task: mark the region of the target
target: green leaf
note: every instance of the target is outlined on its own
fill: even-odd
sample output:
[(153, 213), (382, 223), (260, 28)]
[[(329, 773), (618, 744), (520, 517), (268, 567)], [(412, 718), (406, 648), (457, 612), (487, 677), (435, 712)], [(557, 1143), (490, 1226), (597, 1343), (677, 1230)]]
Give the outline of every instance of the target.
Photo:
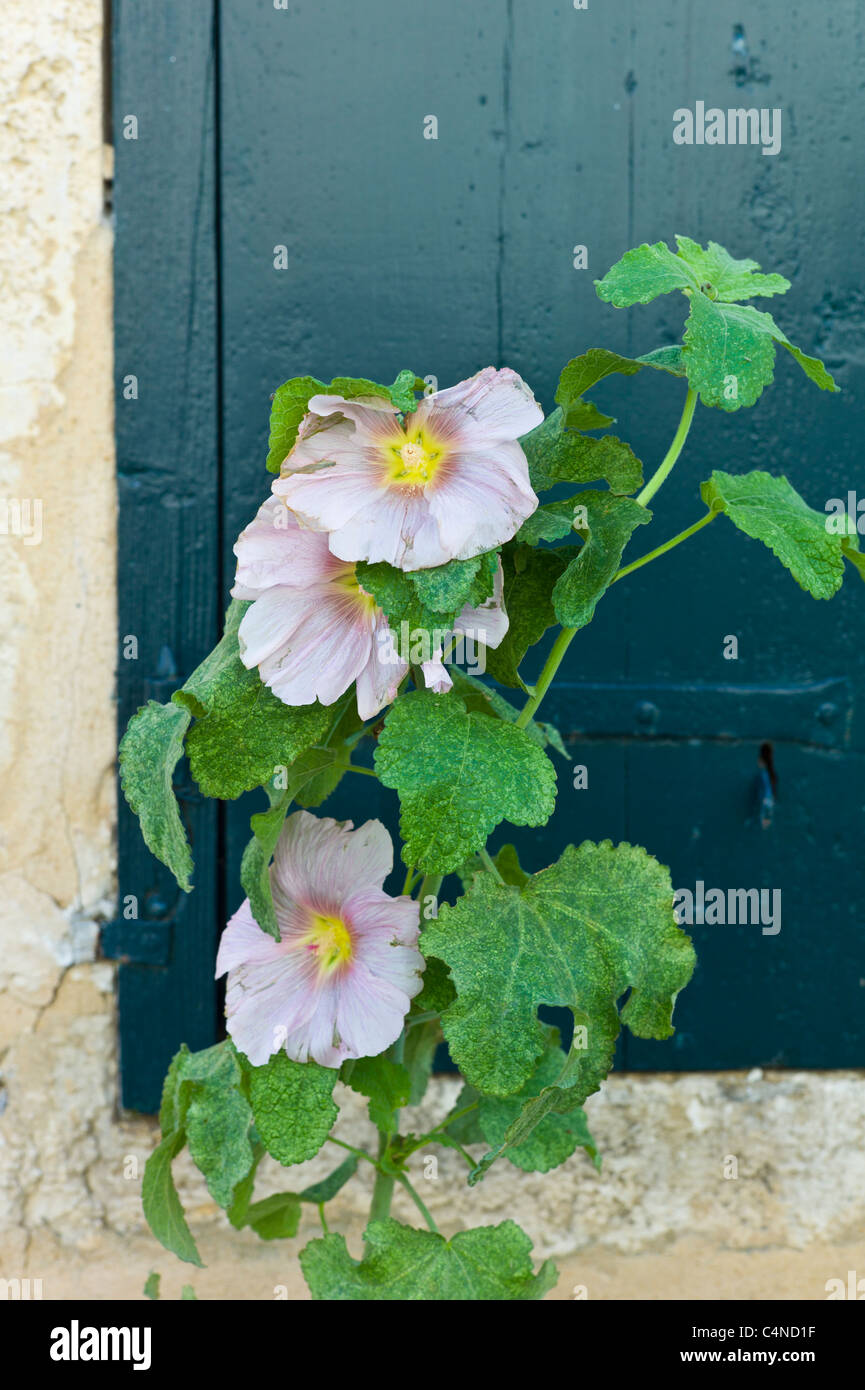
[[(642, 485), (642, 465), (628, 445), (611, 434), (599, 439), (577, 433), (573, 428), (566, 428), (562, 409), (556, 409), (522, 441), (529, 463), (532, 486), (537, 491), (545, 491), (557, 482), (587, 483), (600, 479), (606, 480), (614, 492), (631, 493)], [(531, 526), (531, 516), (523, 527)]]
[(486, 652), (487, 671), (498, 683), (515, 688), (525, 688), (519, 674), (519, 668), (528, 650), (542, 638), (547, 629), (557, 621), (552, 602), (552, 594), (556, 583), (568, 565), (568, 551), (536, 550), (530, 547), (508, 545), (503, 552), (503, 603), (509, 618), (508, 632), (497, 648), (488, 648)]
[(412, 571), (409, 576), (422, 605), (436, 614), (457, 615), (467, 606), (478, 607), (492, 596), (498, 563), (498, 551), (494, 550), (463, 561), (455, 560), (431, 569)]
[[(753, 405), (773, 378), (775, 358), (775, 343), (781, 343), (794, 357), (810, 379), (821, 389), (837, 390), (834, 380), (819, 360), (806, 355), (783, 334), (770, 315), (747, 305), (729, 304), (712, 301), (702, 294), (693, 294), (684, 337), (685, 361), (689, 384), (698, 391), (704, 404), (730, 411)], [(730, 379), (735, 379), (735, 395)]]
[[(524, 888), (496, 883), (490, 874), (478, 875), (455, 906), (444, 905), (422, 933), (422, 948), (449, 964), (458, 997), (442, 1016), (443, 1029), (453, 1057), (468, 1082), (487, 1095), (506, 1096), (518, 1093), (531, 1078), (546, 1045), (543, 1029), (536, 1017), (539, 1004), (569, 1007), (586, 1036), (578, 1033), (567, 1083), (574, 1106), (597, 1089), (610, 1068), (621, 1021), (638, 1037), (663, 1039), (672, 1033), (672, 1005), (692, 973), (695, 958), (689, 939), (675, 923), (670, 873), (642, 848), (607, 841), (568, 847), (554, 865), (532, 876)], [(631, 993), (620, 1015), (616, 1003), (629, 988)]]
[(531, 1259), (531, 1240), (516, 1224), (508, 1220), (495, 1227), (482, 1227), (457, 1233), (450, 1241), (433, 1232), (407, 1227), (390, 1218), (370, 1223), (364, 1234), (366, 1253), (363, 1262), (352, 1260), (342, 1236), (333, 1234), (311, 1241), (300, 1254), (301, 1266), (314, 1300), (409, 1301), (473, 1301), (538, 1300), (555, 1284), (556, 1268), (547, 1260), (535, 1274)]
[(637, 303), (645, 304), (674, 290), (688, 288), (699, 291), (700, 280), (685, 260), (672, 252), (664, 241), (653, 244), (644, 244), (625, 253), (595, 285), (599, 299), (616, 307), (628, 307)]
[(406, 1067), (381, 1054), (377, 1056), (358, 1059), (344, 1065), (342, 1079), (353, 1090), (367, 1098), (369, 1102), (368, 1108), (370, 1120), (379, 1130), (389, 1134), (397, 1133), (397, 1112), (408, 1103), (411, 1086), (411, 1078)]
[[(782, 275), (760, 275), (757, 261), (734, 259), (722, 246), (710, 241), (707, 251), (689, 238), (677, 236), (679, 251), (674, 255), (663, 242), (642, 246), (627, 253), (596, 286), (600, 298), (619, 307), (646, 302), (679, 288), (689, 297), (691, 306), (683, 344), (683, 362), (690, 386), (698, 391), (703, 404), (731, 411), (754, 404), (773, 377), (776, 342), (787, 349), (819, 389), (838, 390), (821, 361), (805, 354), (787, 338), (769, 314), (735, 301), (787, 292), (791, 284)], [(653, 365), (666, 365), (653, 353), (642, 359), (655, 358)]]
[(279, 766), (289, 767), (305, 750), (322, 738), (333, 718), (330, 711), (319, 704), (295, 707), (284, 705), (261, 681), (256, 669), (247, 670), (239, 657), (238, 628), (248, 604), (234, 599), (226, 614), (225, 632), (220, 642), (172, 699), (196, 715), (196, 723), (187, 736), (187, 749), (192, 773), (204, 795), (228, 800), (269, 781)]
[(233, 1204), (235, 1189), (249, 1173), (253, 1160), (250, 1133), (252, 1115), (248, 1102), (240, 1091), (224, 1080), (197, 1086), (190, 1101), (186, 1122), (188, 1147), (191, 1157), (204, 1176), (211, 1196), (225, 1210)]
[(845, 556), (855, 567), (859, 573), (861, 578), (865, 581), (865, 556), (860, 551), (858, 536), (856, 529), (856, 523), (853, 519), (848, 517), (848, 522), (851, 528), (848, 534), (842, 538), (842, 551)]
[(297, 1195), (290, 1193), (283, 1193), (270, 1196), (255, 1203), (250, 1207), (244, 1224), (252, 1228), (261, 1239), (268, 1240), (290, 1238), (296, 1236), (299, 1225), (301, 1212), (301, 1201)]
[(424, 381), (416, 376), (413, 372), (407, 369), (402, 369), (389, 389), (389, 395), (392, 403), (400, 412), (409, 413), (416, 408), (415, 392), (423, 392), (425, 385)]
[(173, 772), (183, 753), (184, 736), (190, 722), (189, 713), (173, 704), (161, 705), (151, 700), (132, 717), (120, 744), (119, 755), (121, 785), (130, 808), (139, 819), (142, 836), (151, 852), (172, 872), (180, 888), (187, 893), (191, 891), (192, 855), (173, 789)]
[(299, 1195), (299, 1199), (303, 1202), (319, 1205), (332, 1200), (354, 1175), (358, 1166), (358, 1159), (354, 1154), (350, 1154), (344, 1161), (325, 1178), (303, 1190)]
[(425, 1095), (431, 1074), (437, 1047), (442, 1040), (442, 1034), (440, 1024), (436, 1018), (422, 1023), (413, 1023), (406, 1031), (403, 1060), (410, 1079), (410, 1088), (407, 1104), (412, 1105), (419, 1104)]
[(192, 1285), (184, 1284), (181, 1290), (181, 1301), (197, 1301), (197, 1296)]
[(503, 818), (517, 825), (542, 825), (550, 818), (555, 800), (555, 774), (549, 759), (522, 729), (477, 712), (469, 714), (455, 694), (437, 695), (415, 691), (403, 697), (389, 710), (375, 755), (375, 765), (382, 782), (400, 793), (403, 861), (428, 873), (447, 873), (484, 845), (487, 837)]
[(784, 477), (776, 477), (758, 470), (737, 477), (715, 470), (708, 481), (701, 485), (701, 494), (708, 507), (723, 511), (738, 529), (769, 547), (801, 587), (819, 599), (828, 599), (841, 587), (844, 575), (844, 537), (827, 532), (825, 515), (810, 508)]
[(530, 876), (521, 868), (516, 848), (511, 844), (505, 844), (492, 859), (499, 873), (506, 883), (522, 887), (529, 881)]
[[(481, 680), (455, 668), (449, 668), (454, 692), (462, 701), (468, 712), (475, 710), (514, 723), (519, 719), (521, 711), (513, 706), (500, 692), (487, 685)], [(528, 737), (541, 748), (552, 746), (565, 757), (567, 756), (559, 731), (552, 724), (531, 721), (523, 728)]]
[(684, 362), (683, 347), (678, 344), (670, 344), (655, 349), (634, 359), (642, 365), (646, 365), (663, 370), (674, 376), (682, 377), (686, 375)]
[(268, 785), (268, 793), (273, 799), (269, 810), (252, 815), (250, 823), (254, 835), (243, 851), (240, 870), (241, 886), (247, 895), (253, 915), (261, 928), (276, 940), (281, 940), (274, 910), (269, 866), (292, 798), (288, 791), (275, 794)]
[(736, 260), (718, 243), (709, 241), (707, 251), (691, 239), (677, 234), (678, 254), (689, 267), (703, 292), (720, 301), (735, 301), (786, 293), (792, 285), (786, 278), (778, 274), (757, 274), (760, 268), (758, 262), (750, 259)]
[(575, 497), (543, 504), (524, 522), (516, 533), (515, 540), (519, 543), (535, 546), (542, 542), (553, 542), (572, 533), (575, 519), (575, 507), (579, 502), (579, 493)]
[(161, 1275), (157, 1272), (151, 1271), (148, 1276), (143, 1289), (144, 1296), (152, 1300), (158, 1300), (160, 1296), (160, 1289)]
[(250, 1097), (256, 1128), (269, 1153), (283, 1165), (290, 1166), (314, 1157), (328, 1136), (339, 1111), (331, 1096), (338, 1074), (337, 1070), (323, 1067), (313, 1061), (297, 1063), (280, 1050), (264, 1066), (249, 1066)]
[(230, 1039), (192, 1054), (184, 1044), (173, 1059), (164, 1083), (160, 1119), (163, 1136), (179, 1135), (187, 1141), (191, 1157), (205, 1178), (211, 1196), (224, 1209), (231, 1207), (235, 1199), (235, 1190), (254, 1168), (254, 1156), (250, 1137), (252, 1113), (243, 1091), (243, 1072), (235, 1049)]
[[(604, 349), (589, 349), (586, 353), (569, 361), (561, 373), (555, 397), (557, 405), (561, 407), (565, 422), (570, 429), (597, 428), (597, 424), (588, 427), (586, 409), (595, 410), (592, 405), (581, 400), (585, 393), (601, 380), (612, 374), (633, 375), (640, 371), (642, 365), (634, 360)], [(610, 419), (604, 423), (613, 423)]]
[(390, 388), (363, 378), (336, 377), (329, 385), (309, 376), (291, 379), (278, 388), (272, 400), (270, 419), (269, 451), (266, 465), (269, 471), (278, 474), (285, 459), (295, 443), (301, 422), (308, 412), (310, 397), (320, 394), (332, 394), (341, 396), (345, 399), (374, 398), (389, 400), (397, 410), (408, 412), (415, 407), (414, 390), (424, 390), (424, 383), (408, 370), (402, 370)]
[(448, 969), (443, 962), (431, 956), (426, 956), (426, 965), (422, 976), (423, 982), (422, 990), (412, 1001), (411, 1015), (429, 1012), (440, 1014), (456, 998), (456, 992)]
[(327, 391), (325, 384), (310, 376), (290, 379), (278, 388), (272, 400), (270, 418), (269, 450), (266, 464), (268, 471), (279, 474), (282, 463), (295, 443), (300, 424), (307, 411), (310, 397)]
[(581, 502), (586, 510), (588, 522), (588, 538), (557, 581), (551, 596), (556, 617), (563, 626), (581, 628), (591, 621), (598, 601), (610, 586), (620, 566), (623, 551), (636, 527), (651, 520), (652, 513), (633, 499), (603, 492), (587, 491), (581, 494)]
[[(598, 1151), (590, 1132), (584, 1110), (578, 1105), (560, 1112), (551, 1107), (535, 1117), (529, 1104), (551, 1088), (558, 1087), (566, 1072), (566, 1057), (561, 1049), (557, 1030), (548, 1028), (546, 1047), (536, 1071), (519, 1093), (506, 1098), (477, 1095), (479, 1128), (491, 1149), (470, 1177), (472, 1183), (478, 1181), (497, 1158), (503, 1155), (513, 1164), (524, 1171), (547, 1172), (565, 1162), (579, 1147), (583, 1148), (596, 1167), (600, 1168)], [(571, 1101), (568, 1092), (563, 1091), (565, 1103)]]
[(146, 1162), (142, 1184), (142, 1204), (146, 1220), (152, 1232), (162, 1245), (182, 1260), (203, 1267), (197, 1247), (187, 1223), (173, 1179), (171, 1165), (173, 1159), (184, 1145), (183, 1131), (164, 1138), (151, 1154)]

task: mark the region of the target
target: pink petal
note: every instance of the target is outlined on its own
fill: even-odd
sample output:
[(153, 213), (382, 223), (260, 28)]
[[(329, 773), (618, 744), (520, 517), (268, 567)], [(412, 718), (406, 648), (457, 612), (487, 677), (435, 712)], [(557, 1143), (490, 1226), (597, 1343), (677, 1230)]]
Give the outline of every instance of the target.
[(496, 648), (501, 642), (509, 629), (509, 619), (503, 608), (503, 569), (499, 558), (495, 577), (493, 593), (485, 603), (477, 608), (465, 607), (454, 622), (454, 632), (465, 634), (488, 647)]
[(538, 499), (530, 487), (525, 457), (517, 443), (495, 445), (494, 452), (483, 458), (478, 454), (466, 454), (455, 460), (442, 484), (429, 492), (429, 507), (438, 524), (443, 543), (452, 558), (465, 559), (496, 548), (512, 538), (523, 522), (538, 507)]
[(387, 831), (380, 821), (371, 820), (354, 832), (350, 823), (341, 824), (332, 819), (317, 817), (301, 810), (287, 818), (274, 857), (273, 880), (274, 899), (300, 902), (321, 911), (332, 912), (346, 897), (364, 887), (381, 888), (393, 865), (393, 844)]
[(426, 397), (418, 404), (417, 417), (419, 422), (429, 421), (430, 429), (435, 431), (442, 415), (446, 417), (452, 413), (466, 447), (475, 448), (518, 439), (543, 421), (544, 416), (529, 387), (517, 373), (508, 368), (497, 369), (488, 367), (467, 380)]

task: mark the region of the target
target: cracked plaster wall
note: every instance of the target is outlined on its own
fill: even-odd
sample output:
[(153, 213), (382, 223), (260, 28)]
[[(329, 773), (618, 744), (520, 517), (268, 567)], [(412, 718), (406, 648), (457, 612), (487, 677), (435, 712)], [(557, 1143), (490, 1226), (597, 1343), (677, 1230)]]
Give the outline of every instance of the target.
[[(35, 1273), (49, 1250), (87, 1255), (109, 1237), (132, 1237), (142, 1226), (138, 1194), (141, 1167), (155, 1139), (152, 1120), (117, 1115), (114, 968), (96, 958), (98, 925), (111, 911), (114, 888), (114, 811), (115, 511), (111, 367), (111, 232), (103, 210), (101, 0), (58, 0), (50, 7), (9, 0), (2, 11), (4, 57), (0, 125), (8, 193), (0, 219), (0, 333), (3, 339), (0, 498), (42, 499), (42, 543), (0, 533), (0, 1258), (0, 1276)], [(605, 1161), (602, 1177), (579, 1154), (554, 1176), (525, 1175), (502, 1163), (473, 1194), (466, 1191), (458, 1154), (443, 1153), (436, 1176), (424, 1182), (422, 1154), (415, 1161), (426, 1200), (447, 1229), (514, 1215), (534, 1237), (538, 1255), (601, 1247), (624, 1253), (662, 1249), (680, 1235), (697, 1235), (721, 1250), (803, 1248), (813, 1241), (860, 1241), (865, 1215), (865, 1085), (857, 1073), (617, 1077), (587, 1107)], [(177, 1167), (193, 1225), (224, 1221), (185, 1158)], [(357, 1236), (367, 1196), (364, 1180), (345, 1189), (331, 1220)], [(367, 1125), (359, 1098), (342, 1091), (341, 1133), (362, 1142)], [(438, 1120), (453, 1097), (455, 1082), (438, 1080), (424, 1105), (424, 1116)], [(331, 1165), (325, 1154), (291, 1178), (302, 1184)], [(273, 1163), (260, 1192), (287, 1184)], [(724, 1162), (736, 1155), (739, 1177), (724, 1178)], [(395, 1213), (413, 1219), (398, 1192)]]

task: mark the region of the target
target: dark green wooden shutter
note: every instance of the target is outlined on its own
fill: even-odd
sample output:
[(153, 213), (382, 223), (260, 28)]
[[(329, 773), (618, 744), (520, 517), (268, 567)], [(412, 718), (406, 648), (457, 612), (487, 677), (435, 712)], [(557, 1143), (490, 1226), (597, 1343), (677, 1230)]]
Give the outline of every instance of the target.
[[(184, 113), (167, 67), (173, 43), (151, 20), (159, 5), (120, 6), (116, 109), (153, 101), (162, 150), (118, 146), (118, 374), (145, 337), (193, 447), (165, 452), (166, 422), (118, 402), (123, 477), (134, 459), (143, 465), (142, 498), (158, 492), (170, 457), (175, 487), (196, 488), (198, 549), (188, 577), (162, 572), (170, 533), (137, 530), (130, 507), (145, 505), (166, 521), (158, 500), (124, 503), (139, 549), (121, 549), (122, 586), (130, 601), (135, 566), (148, 572), (153, 653), (174, 640), (181, 675), (207, 645), (227, 590), (233, 538), (266, 493), (267, 397), (294, 373), (358, 373), (389, 381), (405, 365), (446, 385), (490, 363), (513, 365), (549, 407), (561, 364), (592, 345), (639, 353), (677, 334), (682, 310), (669, 300), (622, 314), (598, 302), (591, 284), (629, 245), (683, 233), (720, 242), (792, 278), (793, 291), (770, 308), (796, 341), (825, 353), (845, 395), (819, 394), (786, 359), (757, 408), (732, 416), (700, 411), (685, 454), (658, 501), (660, 541), (699, 516), (698, 482), (714, 468), (784, 470), (815, 508), (855, 486), (863, 427), (863, 246), (855, 236), (865, 201), (856, 137), (864, 101), (851, 55), (862, 40), (863, 16), (854, 1), (799, 10), (793, 27), (785, 0), (767, 0), (746, 22), (747, 61), (733, 41), (744, 15), (727, 0), (695, 10), (668, 0), (573, 9), (570, 4), (407, 5), (397, 0), (322, 0), (289, 8), (220, 0), (219, 179), (211, 186), (207, 21), (178, 25), (176, 61), (195, 68)], [(589, 790), (577, 791), (560, 762), (558, 811), (546, 830), (512, 833), (531, 868), (548, 864), (568, 841), (608, 836), (643, 843), (671, 867), (675, 885), (782, 889), (782, 933), (768, 938), (756, 927), (694, 927), (700, 968), (677, 1008), (677, 1038), (665, 1045), (628, 1041), (620, 1060), (626, 1068), (859, 1065), (862, 1057), (862, 752), (863, 596), (854, 577), (830, 605), (806, 597), (767, 551), (720, 521), (696, 541), (611, 591), (573, 645), (548, 711), (566, 734), (572, 763), (589, 767)], [(170, 965), (125, 967), (157, 997), (185, 1000), (172, 1025), (199, 1006), (216, 933), (214, 860), (196, 848), (198, 886), (175, 933)], [(765, 158), (758, 148), (674, 147), (672, 111), (700, 99), (722, 106), (783, 107), (783, 153)], [(682, 383), (648, 374), (604, 388), (620, 429), (651, 469), (668, 445), (681, 403)], [(226, 811), (224, 898), (229, 911), (238, 905), (238, 856), (248, 833), (249, 798)], [(758, 751), (765, 741), (773, 744), (779, 794), (771, 828), (760, 827)], [(347, 779), (327, 813), (364, 819), (390, 803)], [(122, 845), (122, 885), (149, 860), (126, 823)], [(220, 375), (225, 470), (218, 519), (216, 385)], [(211, 311), (218, 234), (221, 295), (219, 368)], [(195, 401), (177, 389), (191, 350), (199, 374)], [(138, 1066), (124, 1004), (124, 1073)], [(725, 635), (739, 637), (739, 661), (723, 660)], [(589, 271), (573, 269), (574, 245), (588, 246)], [(438, 117), (438, 140), (422, 138), (427, 115)], [(287, 247), (288, 269), (274, 269), (275, 247)], [(199, 974), (178, 956), (180, 933)], [(199, 314), (199, 334), (188, 336), (189, 313)], [(164, 247), (169, 219), (177, 243)]]

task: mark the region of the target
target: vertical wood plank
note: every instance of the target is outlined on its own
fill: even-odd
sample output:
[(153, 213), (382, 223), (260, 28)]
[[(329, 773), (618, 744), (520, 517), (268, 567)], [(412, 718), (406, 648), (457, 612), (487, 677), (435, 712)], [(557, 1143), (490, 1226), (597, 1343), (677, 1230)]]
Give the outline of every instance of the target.
[[(168, 6), (153, 0), (115, 0), (113, 15), (113, 115), (116, 158), (115, 353), (119, 509), (119, 609), (118, 729), (149, 697), (165, 701), (213, 645), (218, 635), (218, 524), (219, 471), (215, 147), (215, 72), (212, 4)], [(139, 922), (119, 918), (105, 939), (122, 961), (119, 972), (120, 1042), (123, 1105), (143, 1112), (156, 1109), (166, 1065), (182, 1040), (197, 1049), (214, 1041), (217, 1023), (213, 969), (217, 915), (217, 810), (198, 795), (186, 772), (179, 794), (195, 857), (194, 891), (188, 898), (144, 847), (136, 819), (119, 798), (119, 897), (137, 899)], [(137, 639), (137, 660), (123, 659), (123, 638)], [(126, 139), (132, 116), (137, 123), (137, 139)], [(137, 399), (128, 399), (131, 376), (137, 379)]]

